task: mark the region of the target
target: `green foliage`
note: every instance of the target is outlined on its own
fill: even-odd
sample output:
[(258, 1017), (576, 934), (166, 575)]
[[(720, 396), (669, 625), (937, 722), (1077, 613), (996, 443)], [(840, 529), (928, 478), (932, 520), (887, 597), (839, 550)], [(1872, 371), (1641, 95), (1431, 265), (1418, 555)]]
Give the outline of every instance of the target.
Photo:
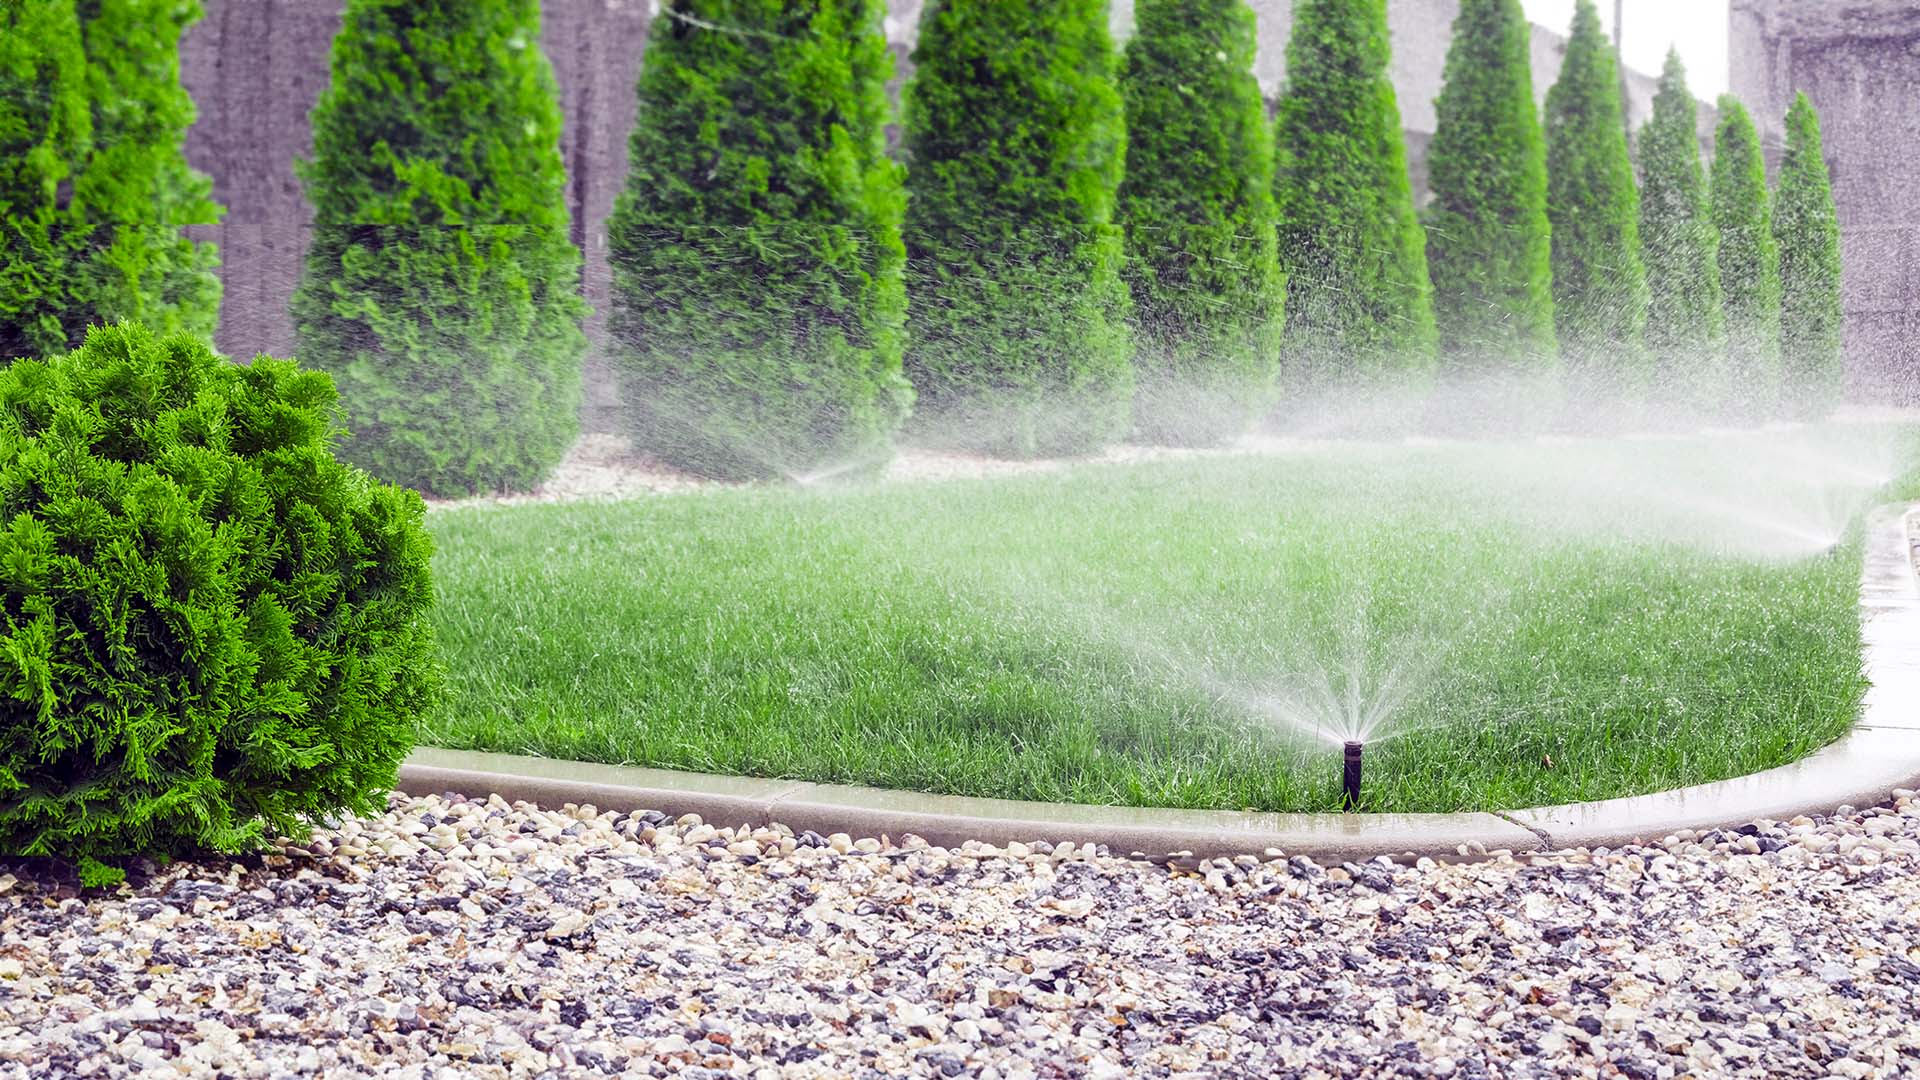
[(94, 231), (84, 275), (93, 287), (92, 320), (102, 323), (136, 320), (156, 333), (188, 332), (210, 339), (218, 322), (221, 285), (217, 275), (218, 253), (212, 244), (187, 240), (182, 227), (217, 222), (223, 210), (212, 201), (211, 179), (187, 166), (183, 137), (196, 116), (193, 102), (180, 83), (179, 42), (184, 29), (202, 16), (198, 0), (78, 0), (77, 7), (83, 27), (94, 116), (92, 156), (75, 183), (75, 199), (90, 209)]
[(1124, 170), (1125, 126), (1103, 0), (930, 0), (921, 16), (913, 79), (905, 89), (903, 142), (909, 197), (905, 229), (913, 303), (909, 312), (906, 368), (919, 396), (921, 427), (932, 437), (1006, 455), (1043, 455), (1091, 450), (1126, 431), (1132, 385), (1122, 230), (1113, 220), (1115, 192)]
[(1844, 380), (1841, 331), (1842, 306), (1839, 229), (1816, 110), (1803, 92), (1790, 105), (1786, 118), (1786, 145), (1775, 198), (1774, 230), (1779, 249), (1781, 289), (1781, 344), (1784, 400), (1789, 413), (1804, 417), (1825, 415), (1840, 398)]
[(1672, 404), (1716, 411), (1728, 394), (1723, 295), (1717, 259), (1718, 236), (1713, 223), (1700, 160), (1695, 101), (1688, 88), (1678, 52), (1669, 52), (1653, 103), (1653, 114), (1638, 138), (1642, 177), (1641, 236), (1650, 294), (1646, 341), (1652, 357), (1658, 392)]
[(1453, 26), (1442, 91), (1436, 102), (1437, 126), (1428, 159), (1433, 199), (1427, 211), (1427, 242), (1443, 366), (1456, 373), (1527, 371), (1549, 366), (1556, 360), (1545, 146), (1534, 101), (1530, 70), (1530, 27), (1518, 0), (1464, 0)]
[(1287, 83), (1276, 114), (1276, 205), (1280, 261), (1289, 278), (1284, 377), (1290, 386), (1349, 382), (1432, 370), (1436, 335), (1424, 233), (1416, 216), (1397, 101), (1389, 75), (1390, 50), (1385, 0), (1299, 0), (1287, 52)]
[(12, 0), (0, 7), (0, 360), (53, 355), (78, 345), (88, 325), (135, 318), (161, 330), (210, 335), (217, 319), (220, 289), (213, 245), (186, 240), (181, 228), (218, 220), (208, 180), (187, 167), (181, 145), (195, 110), (179, 81), (177, 46), (182, 30), (200, 15), (198, 3), (175, 0)]
[(559, 140), (562, 120), (550, 66), (538, 48), (538, 0), (351, 0), (332, 48), (330, 83), (313, 112), (313, 157), (298, 168), (316, 212), (304, 273), (292, 301), (299, 356), (309, 365), (332, 373), (349, 411), (344, 456), (382, 478), (440, 496), (532, 488), (556, 465), (577, 435), (585, 306), (577, 292), (580, 258), (571, 241)]
[(85, 249), (72, 222), (71, 177), (83, 161), (92, 137), (84, 54), (71, 0), (21, 0), (0, 5), (0, 360), (50, 353), (66, 347), (70, 314), (73, 267)]
[(1779, 251), (1773, 232), (1771, 201), (1759, 137), (1744, 107), (1737, 99), (1725, 94), (1718, 101), (1719, 118), (1710, 178), (1712, 218), (1719, 238), (1718, 262), (1723, 290), (1727, 332), (1730, 388), (1729, 407), (1748, 418), (1768, 415), (1777, 409), (1780, 398), (1779, 326), (1781, 301)]
[(1593, 0), (1579, 0), (1559, 79), (1547, 94), (1545, 124), (1555, 320), (1559, 345), (1571, 377), (1583, 391), (1628, 395), (1644, 390), (1645, 373), (1642, 339), (1649, 299), (1639, 233), (1639, 196), (1626, 136), (1616, 57), (1602, 30)]
[(1268, 401), (1277, 370), (1286, 286), (1276, 256), (1272, 146), (1259, 86), (1251, 71), (1255, 50), (1255, 18), (1243, 0), (1142, 0), (1135, 6), (1136, 33), (1126, 49), (1121, 86), (1127, 121), (1128, 171), (1118, 191), (1117, 219), (1128, 229), (1127, 275), (1134, 307), (1136, 385), (1134, 420), (1137, 435), (1160, 443), (1212, 445), (1238, 438)]
[(885, 156), (886, 81), (891, 72), (880, 0), (672, 0), (656, 17), (639, 83), (639, 118), (630, 139), (630, 174), (608, 228), (616, 297), (610, 323), (632, 434), (639, 446), (684, 469), (731, 479), (777, 476), (837, 461), (880, 465), (913, 396), (901, 370), (905, 303), (901, 170)]
[(0, 484), (8, 514), (0, 529), (0, 702), (0, 853), (79, 859), (90, 882), (113, 876), (98, 860), (125, 855), (244, 851), (266, 835), (334, 811), (377, 812), (410, 743), (414, 717), (431, 703), (438, 686), (430, 625), (429, 545), (418, 495), (383, 485), (336, 461), (329, 446), (335, 394), (327, 377), (266, 356), (245, 367), (229, 364), (188, 334), (161, 339), (132, 325), (91, 330), (78, 351), (46, 361), (21, 360), (0, 374)]

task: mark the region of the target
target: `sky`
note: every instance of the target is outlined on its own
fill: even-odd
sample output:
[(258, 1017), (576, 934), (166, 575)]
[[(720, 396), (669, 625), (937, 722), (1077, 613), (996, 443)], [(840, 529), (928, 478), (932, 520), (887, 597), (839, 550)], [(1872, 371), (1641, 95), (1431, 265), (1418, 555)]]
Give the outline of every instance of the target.
[[(1657, 76), (1670, 45), (1678, 48), (1687, 69), (1689, 88), (1697, 98), (1711, 100), (1727, 89), (1728, 76), (1727, 35), (1728, 19), (1727, 0), (1624, 0), (1625, 36), (1622, 49), (1628, 67)], [(1571, 23), (1576, 0), (1521, 0), (1530, 20), (1566, 35)], [(1613, 31), (1615, 0), (1596, 0), (1604, 29), (1611, 36)]]

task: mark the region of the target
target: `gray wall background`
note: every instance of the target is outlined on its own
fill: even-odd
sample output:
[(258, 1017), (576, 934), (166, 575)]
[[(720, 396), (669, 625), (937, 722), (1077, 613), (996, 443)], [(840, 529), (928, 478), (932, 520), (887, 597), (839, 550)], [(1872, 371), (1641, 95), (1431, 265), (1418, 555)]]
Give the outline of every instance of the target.
[(1782, 143), (1782, 120), (1795, 91), (1806, 91), (1818, 110), (1842, 231), (1843, 291), (1850, 387), (1853, 397), (1920, 404), (1920, 94), (1920, 4), (1910, 0), (1733, 0), (1730, 13), (1732, 91), (1753, 110), (1776, 166)]
[[(188, 159), (213, 179), (216, 198), (228, 209), (223, 224), (201, 231), (221, 245), (225, 288), (217, 343), (228, 355), (291, 354), (294, 336), (286, 304), (299, 277), (310, 213), (292, 166), (311, 149), (308, 113), (327, 83), (330, 42), (340, 23), (343, 0), (206, 0), (206, 17), (187, 32), (182, 43), (182, 80), (200, 108), (187, 140)], [(542, 43), (556, 70), (566, 119), (563, 137), (575, 238), (585, 255), (583, 291), (598, 313), (606, 311), (609, 279), (604, 223), (625, 174), (625, 142), (635, 114), (634, 89), (655, 0), (544, 0)], [(1426, 155), (1456, 0), (1391, 0), (1389, 7), (1396, 83), (1416, 192), (1425, 197)], [(1271, 96), (1282, 82), (1293, 0), (1251, 0), (1260, 27), (1256, 73)], [(899, 65), (894, 87), (904, 83), (922, 0), (889, 0), (887, 31)], [(615, 396), (604, 363), (597, 354), (588, 357), (586, 422), (590, 429), (607, 427)], [(1533, 35), (1533, 72), (1540, 100), (1559, 72), (1565, 37), (1537, 26)], [(1648, 115), (1654, 79), (1634, 72), (1629, 77), (1629, 104), (1636, 124)], [(1111, 25), (1123, 41), (1132, 24), (1133, 0), (1114, 0)], [(604, 314), (589, 321), (589, 337), (598, 343)], [(1712, 112), (1702, 109), (1702, 134), (1711, 133)]]

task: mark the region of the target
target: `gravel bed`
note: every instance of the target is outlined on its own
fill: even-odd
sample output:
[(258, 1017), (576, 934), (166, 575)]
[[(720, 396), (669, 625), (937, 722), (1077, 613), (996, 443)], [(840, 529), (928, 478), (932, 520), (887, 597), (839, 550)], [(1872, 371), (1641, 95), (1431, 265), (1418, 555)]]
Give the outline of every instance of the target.
[(1066, 846), (936, 849), (920, 843), (714, 827), (695, 820), (435, 798), (394, 800), (391, 811), (248, 860), (181, 863), (137, 873), (121, 890), (83, 894), (48, 864), (0, 866), (0, 1077), (128, 1076), (635, 1077), (1478, 1077), (1611, 1076), (1895, 1077), (1920, 1075), (1920, 807), (1905, 792), (1890, 807), (1671, 839), (1658, 846), (1460, 862), (1329, 866), (1280, 857), (1166, 866)]

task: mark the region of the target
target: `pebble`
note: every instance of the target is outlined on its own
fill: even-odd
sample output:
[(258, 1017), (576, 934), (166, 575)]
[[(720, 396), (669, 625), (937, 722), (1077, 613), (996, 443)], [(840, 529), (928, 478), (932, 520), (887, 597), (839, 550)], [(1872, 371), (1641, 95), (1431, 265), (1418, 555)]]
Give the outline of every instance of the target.
[(974, 1077), (1009, 1080), (1061, 1077), (1901, 1077), (1920, 1069), (1920, 814), (1910, 791), (1887, 806), (1728, 830), (1681, 831), (1655, 845), (1441, 861), (1322, 864), (1299, 855), (1150, 863), (1071, 844), (962, 845), (712, 824), (696, 818), (448, 798), (395, 798), (385, 816), (351, 821), (248, 860), (186, 860), (137, 870), (120, 889), (85, 892), (49, 863), (25, 861), (0, 866), (0, 1080), (45, 1076), (332, 1077)]

